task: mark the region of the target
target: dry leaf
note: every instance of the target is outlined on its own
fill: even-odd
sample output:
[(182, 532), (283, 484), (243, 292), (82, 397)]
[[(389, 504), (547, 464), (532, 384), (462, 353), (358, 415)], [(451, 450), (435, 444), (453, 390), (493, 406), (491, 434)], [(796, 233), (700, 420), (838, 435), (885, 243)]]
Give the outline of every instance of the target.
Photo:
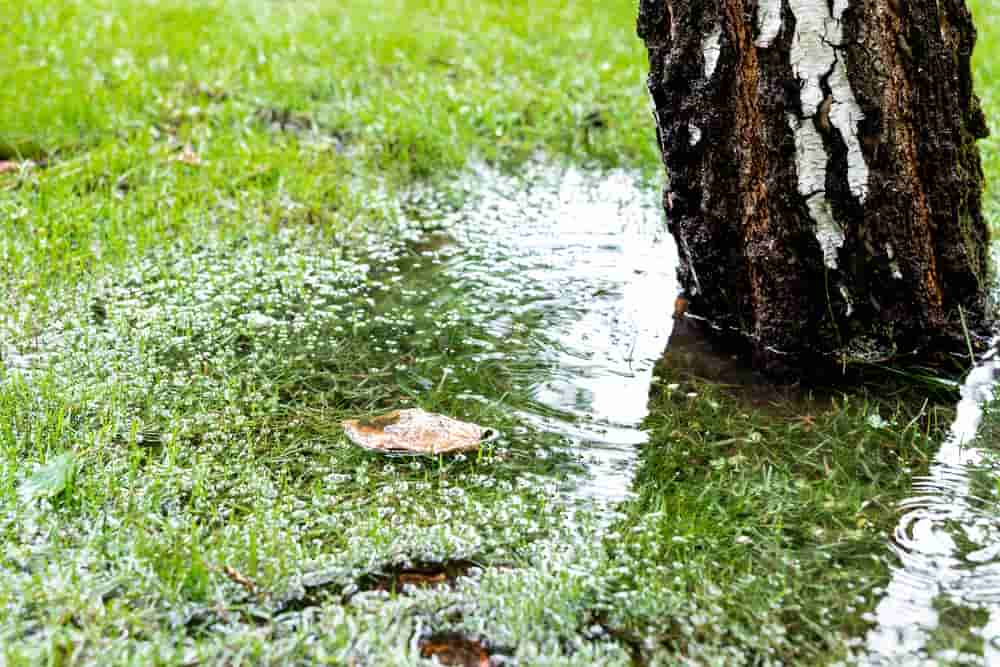
[(495, 433), (472, 423), (459, 421), (445, 416), (426, 412), (419, 408), (393, 411), (375, 418), (346, 420), (341, 423), (349, 439), (360, 446), (370, 449), (390, 453), (437, 454), (467, 451), (478, 449), (487, 434)]

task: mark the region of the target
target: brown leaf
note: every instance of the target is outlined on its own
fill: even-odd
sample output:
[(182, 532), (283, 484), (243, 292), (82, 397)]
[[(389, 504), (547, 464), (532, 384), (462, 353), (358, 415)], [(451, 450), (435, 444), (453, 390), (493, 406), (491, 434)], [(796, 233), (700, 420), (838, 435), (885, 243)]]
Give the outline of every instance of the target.
[(342, 425), (348, 438), (356, 444), (369, 449), (392, 453), (439, 454), (474, 450), (479, 448), (488, 430), (472, 423), (464, 422), (441, 415), (426, 412), (420, 409), (406, 409), (393, 411), (384, 415), (365, 420), (355, 419), (342, 421)]
[(435, 657), (441, 665), (453, 665), (463, 667), (490, 667), (490, 654), (481, 643), (458, 636), (442, 636), (421, 640), (420, 645), (421, 656), (425, 658)]

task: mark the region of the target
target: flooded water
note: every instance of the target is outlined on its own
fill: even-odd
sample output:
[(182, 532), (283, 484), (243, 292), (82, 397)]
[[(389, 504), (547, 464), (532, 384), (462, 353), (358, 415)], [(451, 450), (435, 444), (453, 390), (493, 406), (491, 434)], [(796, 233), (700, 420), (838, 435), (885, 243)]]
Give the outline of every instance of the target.
[[(1000, 360), (993, 358), (972, 369), (961, 389), (961, 398), (949, 435), (938, 452), (926, 476), (915, 481), (915, 495), (902, 505), (903, 513), (890, 544), (899, 561), (872, 619), (876, 627), (868, 634), (866, 665), (981, 664), (1000, 665), (1000, 526), (996, 519), (1000, 507), (996, 482), (1000, 469), (1000, 460), (975, 439), (983, 416), (983, 404), (991, 399), (1000, 371)], [(971, 645), (957, 647), (937, 640), (937, 631), (948, 628), (972, 631), (975, 638)]]
[(490, 329), (498, 344), (514, 334), (516, 321), (538, 321), (539, 338), (529, 357), (514, 361), (533, 370), (530, 379), (533, 403), (518, 413), (528, 424), (563, 437), (570, 452), (586, 466), (587, 474), (578, 481), (578, 495), (611, 501), (627, 498), (639, 447), (648, 438), (639, 426), (645, 417), (654, 362), (662, 355), (671, 332), (673, 304), (677, 291), (675, 246), (666, 231), (656, 189), (642, 186), (631, 173), (616, 171), (597, 176), (572, 168), (564, 170), (538, 168), (526, 178), (506, 178), (487, 172), (479, 174), (474, 201), (443, 222), (455, 236), (456, 248), (443, 270), (450, 283), (482, 295), (484, 302), (493, 304)]
[[(153, 258), (85, 297), (71, 326), (57, 326), (18, 348), (3, 346), (0, 356), (9, 377), (29, 377), (55, 357), (57, 374), (85, 398), (91, 386), (114, 385), (134, 396), (157, 395), (147, 413), (110, 425), (139, 439), (142, 422), (178, 423), (178, 434), (219, 431), (219, 421), (202, 406), (239, 398), (244, 388), (285, 383), (274, 397), (279, 414), (325, 390), (331, 403), (353, 411), (418, 404), (421, 396), (437, 392), (430, 402), (462, 413), (462, 400), (488, 404), (496, 409), (479, 413), (530, 426), (549, 437), (537, 447), (529, 430), (502, 433), (512, 458), (496, 458), (514, 481), (500, 480), (512, 498), (543, 458), (569, 459), (571, 474), (559, 501), (617, 502), (630, 497), (641, 446), (653, 368), (674, 336), (664, 364), (675, 371), (746, 388), (750, 407), (787, 406), (796, 398), (766, 387), (737, 360), (715, 352), (689, 320), (674, 327), (677, 254), (663, 223), (658, 188), (625, 171), (598, 172), (534, 164), (515, 177), (482, 168), (464, 181), (461, 205), (422, 205), (419, 200), (399, 204), (408, 241), (385, 240), (333, 257), (330, 247), (264, 246), (247, 241)], [(1000, 370), (1000, 359), (989, 359), (973, 370), (962, 388), (957, 417), (927, 476), (918, 480), (889, 545), (899, 561), (872, 617), (873, 630), (858, 643), (865, 663), (875, 665), (947, 663), (1000, 664), (1000, 463), (975, 438)], [(428, 563), (386, 568), (360, 582), (362, 592), (383, 592), (409, 586), (449, 592), (453, 582), (479, 566), (460, 557), (437, 566)], [(481, 523), (534, 526), (518, 515), (522, 502), (467, 501), (465, 487), (433, 498), (450, 512), (466, 501), (475, 520), (447, 534), (459, 556), (477, 553), (479, 542), (458, 542)], [(591, 548), (598, 539), (569, 543), (562, 532), (558, 544), (531, 539), (543, 564), (558, 556), (588, 577), (600, 570), (591, 559), (582, 567), (567, 553)], [(427, 655), (454, 654), (480, 661), (486, 648), (457, 636), (426, 636), (420, 649)], [(420, 480), (399, 479), (408, 468), (379, 461), (386, 480), (378, 494), (410, 498)], [(322, 481), (337, 493), (369, 460), (349, 458), (330, 464)], [(331, 388), (318, 381), (339, 370), (343, 358), (367, 353), (365, 371), (345, 362), (351, 378)], [(229, 459), (246, 434), (235, 430), (231, 440), (201, 438)], [(973, 629), (974, 646), (941, 640), (941, 628)], [(249, 505), (271, 488), (263, 474), (247, 490)], [(423, 532), (399, 528), (395, 538), (409, 550)], [(255, 409), (271, 398), (261, 390), (247, 399)], [(317, 449), (331, 449), (339, 433), (317, 439)], [(357, 540), (359, 557), (371, 561), (371, 544)], [(478, 472), (469, 489), (498, 482)], [(309, 382), (289, 379), (293, 365)], [(338, 509), (319, 505), (325, 521)], [(286, 460), (303, 458), (296, 448)], [(366, 382), (380, 388), (366, 394)], [(241, 377), (240, 392), (230, 378)]]

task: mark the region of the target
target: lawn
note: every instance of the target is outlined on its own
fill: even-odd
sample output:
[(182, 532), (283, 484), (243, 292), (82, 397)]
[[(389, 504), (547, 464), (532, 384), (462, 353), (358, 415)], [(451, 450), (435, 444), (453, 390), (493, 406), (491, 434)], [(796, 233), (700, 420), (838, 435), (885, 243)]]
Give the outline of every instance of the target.
[[(767, 400), (665, 365), (655, 389), (634, 499), (611, 510), (582, 505), (562, 490), (574, 465), (551, 437), (517, 417), (544, 366), (511, 366), (503, 355), (526, 358), (545, 334), (530, 316), (517, 320), (488, 361), (466, 365), (492, 331), (474, 296), (414, 266), (414, 245), (476, 197), (461, 178), (472, 164), (515, 175), (538, 160), (595, 170), (623, 169), (647, 191), (658, 186), (660, 165), (643, 81), (646, 67), (630, 1), (459, 2), (455, 0), (313, 1), (0, 0), (0, 159), (20, 162), (0, 179), (0, 544), (0, 665), (416, 664), (436, 645), (464, 637), (470, 657), (482, 646), (521, 664), (819, 664), (844, 659), (855, 648), (894, 562), (886, 543), (914, 474), (923, 471), (950, 420), (952, 393), (912, 384)], [(349, 446), (339, 420), (414, 404), (493, 426), (507, 435), (495, 447), (466, 458), (386, 460)], [(992, 127), (1000, 127), (1000, 19), (978, 2), (977, 85)], [(996, 137), (981, 143), (989, 181), (1000, 177)], [(1000, 227), (1000, 190), (987, 194), (987, 214)], [(961, 646), (969, 627), (941, 640)], [(429, 261), (447, 261), (447, 249), (430, 249)]]

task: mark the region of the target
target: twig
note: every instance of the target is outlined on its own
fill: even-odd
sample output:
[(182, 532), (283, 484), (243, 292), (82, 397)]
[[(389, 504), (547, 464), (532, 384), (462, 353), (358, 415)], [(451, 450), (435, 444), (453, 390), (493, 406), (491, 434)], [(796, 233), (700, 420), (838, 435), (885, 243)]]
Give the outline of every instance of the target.
[(257, 591), (257, 585), (250, 579), (234, 568), (228, 565), (224, 565), (222, 568), (223, 573), (232, 581), (240, 585), (252, 595), (256, 595)]

